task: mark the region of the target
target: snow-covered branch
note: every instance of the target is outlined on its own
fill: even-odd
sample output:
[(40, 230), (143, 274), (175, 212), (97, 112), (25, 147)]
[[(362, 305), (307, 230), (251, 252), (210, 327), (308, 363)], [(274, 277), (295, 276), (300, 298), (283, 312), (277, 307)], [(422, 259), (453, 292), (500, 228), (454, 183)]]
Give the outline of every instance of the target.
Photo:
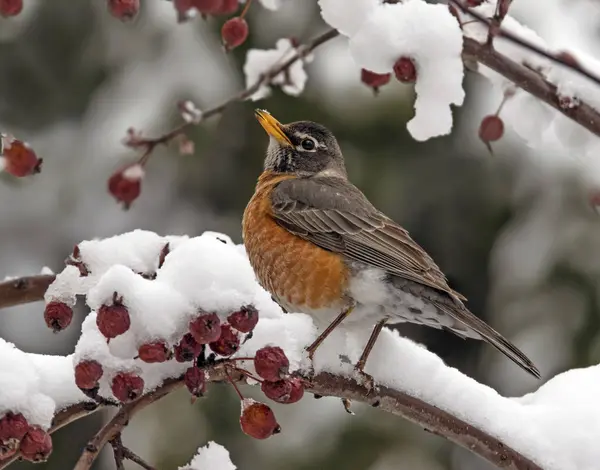
[[(502, 468), (560, 470), (590, 469), (600, 457), (598, 446), (584, 444), (600, 433), (600, 409), (595, 402), (600, 390), (599, 366), (566, 372), (550, 380), (536, 392), (520, 398), (508, 398), (446, 366), (440, 358), (393, 331), (383, 331), (365, 371), (374, 377), (377, 387), (372, 390), (365, 387), (352, 368), (369, 333), (338, 327), (318, 351), (311, 365), (303, 348), (317, 337), (311, 318), (302, 314), (285, 314), (256, 282), (243, 247), (234, 245), (226, 235), (208, 232), (199, 237), (161, 237), (151, 232), (135, 231), (107, 239), (81, 242), (45, 295), (47, 305), (71, 302), (74, 295), (84, 296), (91, 311), (83, 323), (81, 336), (72, 357), (51, 357), (25, 353), (0, 341), (0, 409), (9, 424), (26, 422), (35, 429), (51, 431), (103, 407), (118, 405), (119, 411), (86, 448), (77, 469), (87, 469), (102, 446), (117, 436), (135, 412), (184, 384), (194, 396), (201, 397), (211, 381), (260, 383), (265, 396), (281, 403), (295, 403), (307, 392), (363, 402), (403, 417), (466, 448)], [(269, 406), (242, 397), (242, 430), (253, 437), (265, 438), (281, 431)], [(12, 461), (23, 434), (3, 443), (5, 456), (0, 469)], [(50, 449), (44, 440), (45, 448), (25, 448), (28, 458), (47, 459)], [(564, 429), (585, 430), (564, 435)]]

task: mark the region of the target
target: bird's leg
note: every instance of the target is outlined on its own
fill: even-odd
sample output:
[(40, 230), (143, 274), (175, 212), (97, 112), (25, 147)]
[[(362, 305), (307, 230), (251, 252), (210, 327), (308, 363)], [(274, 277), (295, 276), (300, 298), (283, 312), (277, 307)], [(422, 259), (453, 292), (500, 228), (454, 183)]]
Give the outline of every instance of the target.
[(316, 350), (331, 333), (352, 311), (354, 308), (354, 304), (341, 312), (334, 320), (315, 340), (311, 345), (306, 348), (308, 356), (312, 363), (312, 361)]
[(375, 325), (364, 349), (358, 361), (355, 366), (355, 369), (358, 373), (365, 380), (365, 384), (369, 391), (373, 389), (374, 385), (374, 380), (372, 376), (364, 372), (364, 368), (367, 360), (387, 320), (388, 318), (381, 320)]

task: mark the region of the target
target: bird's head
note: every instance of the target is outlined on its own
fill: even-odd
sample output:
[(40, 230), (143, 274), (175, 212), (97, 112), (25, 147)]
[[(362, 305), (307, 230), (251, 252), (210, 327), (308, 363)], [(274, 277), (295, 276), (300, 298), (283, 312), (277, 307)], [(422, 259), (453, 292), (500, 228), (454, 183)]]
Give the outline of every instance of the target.
[(263, 110), (256, 110), (255, 114), (258, 120), (269, 136), (270, 140), (264, 165), (264, 169), (278, 173), (289, 173), (304, 177), (319, 174), (346, 177), (346, 172), (342, 153), (335, 137), (328, 129), (321, 125), (310, 121), (299, 121), (286, 124), (282, 124), (269, 113)]

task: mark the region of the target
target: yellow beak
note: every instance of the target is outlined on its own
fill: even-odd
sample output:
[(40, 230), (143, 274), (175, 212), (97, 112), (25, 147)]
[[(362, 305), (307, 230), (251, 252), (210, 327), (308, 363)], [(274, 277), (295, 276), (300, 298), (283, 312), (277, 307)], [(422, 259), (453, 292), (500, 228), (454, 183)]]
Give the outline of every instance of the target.
[(268, 135), (276, 139), (280, 144), (288, 146), (294, 146), (283, 130), (283, 125), (268, 112), (269, 111), (257, 109), (255, 111), (255, 115), (260, 124), (264, 128)]

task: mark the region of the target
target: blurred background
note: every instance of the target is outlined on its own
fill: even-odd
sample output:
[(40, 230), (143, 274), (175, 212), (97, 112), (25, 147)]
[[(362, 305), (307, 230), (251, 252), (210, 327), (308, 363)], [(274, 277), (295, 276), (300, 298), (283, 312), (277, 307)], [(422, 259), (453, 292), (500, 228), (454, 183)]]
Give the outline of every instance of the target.
[[(187, 133), (195, 144), (195, 155), (179, 155), (176, 145), (157, 148), (148, 165), (142, 194), (129, 211), (123, 211), (106, 191), (106, 180), (117, 167), (140, 156), (120, 143), (131, 125), (152, 137), (180, 123), (175, 102), (190, 98), (203, 110), (221, 102), (244, 87), (242, 68), (247, 47), (272, 48), (279, 37), (311, 38), (327, 29), (313, 0), (284, 0), (280, 11), (265, 10), (258, 2), (249, 10), (250, 41), (229, 55), (223, 53), (218, 32), (224, 18), (199, 19), (178, 26), (172, 3), (162, 0), (144, 0), (139, 18), (124, 25), (107, 13), (105, 1), (26, 0), (23, 14), (9, 20), (0, 19), (0, 130), (29, 142), (44, 161), (43, 173), (20, 181), (6, 175), (0, 176), (0, 276), (37, 274), (45, 265), (58, 272), (77, 241), (143, 228), (163, 234), (197, 235), (206, 230), (222, 231), (241, 243), (240, 219), (261, 168), (267, 139), (252, 115), (256, 105), (266, 108), (283, 122), (306, 119), (323, 123), (335, 133), (345, 154), (350, 177), (380, 209), (405, 226), (448, 275), (451, 285), (469, 298), (469, 308), (522, 348), (539, 366), (545, 379), (570, 368), (589, 366), (600, 361), (600, 224), (587, 201), (586, 162), (542, 145), (533, 149), (509, 128), (491, 156), (476, 135), (482, 116), (495, 112), (502, 96), (474, 73), (466, 74), (467, 103), (456, 111), (453, 135), (417, 144), (405, 130), (412, 113), (413, 89), (393, 81), (376, 96), (360, 82), (360, 73), (348, 55), (344, 39), (338, 38), (318, 49), (308, 69), (307, 89), (298, 99), (276, 91), (266, 101), (238, 104)], [(404, 421), (373, 409), (356, 406), (357, 416), (346, 415), (338, 400), (306, 398), (295, 406), (272, 405), (285, 432), (265, 442), (252, 440), (238, 429), (239, 402), (229, 387), (214, 385), (206, 398), (191, 406), (186, 392), (175, 393), (136, 417), (124, 434), (125, 443), (161, 470), (174, 470), (188, 462), (197, 447), (212, 439), (226, 446), (239, 470), (314, 469), (375, 470), (486, 470), (492, 467), (463, 450)], [(450, 365), (509, 396), (522, 395), (540, 386), (492, 348), (431, 329), (402, 327), (403, 332), (437, 353)], [(599, 47), (600, 2), (589, 0), (530, 0), (513, 2), (512, 14), (550, 41), (594, 52)], [(71, 354), (78, 335), (78, 324), (55, 336), (45, 327), (42, 303), (0, 311), (0, 336), (33, 353)], [(97, 415), (65, 428), (54, 436), (55, 451), (49, 463), (35, 467), (50, 470), (72, 468), (83, 446), (107, 416)], [(111, 452), (107, 451), (94, 469), (114, 469)], [(26, 463), (13, 465), (15, 469), (31, 468)]]

